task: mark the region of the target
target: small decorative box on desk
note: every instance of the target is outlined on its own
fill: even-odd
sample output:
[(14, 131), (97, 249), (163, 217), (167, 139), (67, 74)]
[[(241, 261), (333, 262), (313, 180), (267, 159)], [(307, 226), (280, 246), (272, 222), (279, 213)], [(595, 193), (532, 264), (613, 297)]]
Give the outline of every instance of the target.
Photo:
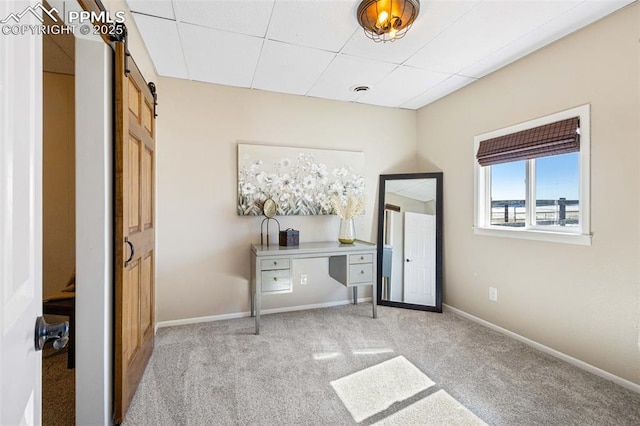
[(279, 232), (279, 246), (299, 246), (299, 231), (291, 228)]

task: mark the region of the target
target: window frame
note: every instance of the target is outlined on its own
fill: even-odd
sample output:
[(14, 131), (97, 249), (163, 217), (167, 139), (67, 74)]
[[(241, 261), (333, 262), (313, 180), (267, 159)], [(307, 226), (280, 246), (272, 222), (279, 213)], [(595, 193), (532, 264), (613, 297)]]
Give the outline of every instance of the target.
[[(482, 134), (474, 137), (474, 224), (473, 228), (476, 235), (481, 235), (546, 241), (590, 246), (592, 237), (590, 227), (590, 104), (586, 104), (563, 111)], [(535, 179), (535, 160), (526, 160), (525, 175), (526, 190), (525, 194), (525, 227), (507, 227), (490, 224), (491, 194), (491, 166), (481, 167), (475, 156), (482, 141), (533, 128), (577, 116), (580, 117), (579, 185), (580, 208), (578, 229), (555, 226), (537, 226), (530, 221), (535, 213)]]

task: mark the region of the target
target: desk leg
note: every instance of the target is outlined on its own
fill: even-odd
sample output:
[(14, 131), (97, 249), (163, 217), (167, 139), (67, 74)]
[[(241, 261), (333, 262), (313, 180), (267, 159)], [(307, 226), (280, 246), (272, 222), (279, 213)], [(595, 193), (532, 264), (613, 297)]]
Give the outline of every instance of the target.
[(250, 316), (253, 317), (255, 316), (255, 292), (256, 286), (255, 281), (256, 280), (252, 279), (250, 289)]
[(375, 281), (372, 286), (372, 299), (373, 315), (373, 319), (377, 318), (377, 284)]
[(259, 326), (260, 304), (260, 295), (258, 291), (261, 286), (260, 277), (258, 267), (258, 261), (256, 256), (252, 253), (251, 258), (250, 296), (250, 300), (251, 316), (255, 318), (255, 334), (258, 335), (259, 333)]
[(358, 295), (357, 297), (358, 292), (358, 288), (359, 287), (355, 286), (353, 288), (353, 304), (356, 305), (357, 305), (358, 301)]
[(260, 294), (257, 290), (254, 294), (255, 300), (255, 334), (259, 336), (260, 309), (261, 311), (261, 296)]

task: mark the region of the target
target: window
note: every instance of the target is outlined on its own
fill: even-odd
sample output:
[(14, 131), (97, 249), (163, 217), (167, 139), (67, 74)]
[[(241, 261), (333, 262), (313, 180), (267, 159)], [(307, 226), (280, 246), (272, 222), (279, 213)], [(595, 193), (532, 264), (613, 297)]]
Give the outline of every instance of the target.
[(475, 223), (474, 229), (476, 234), (541, 240), (586, 245), (591, 245), (589, 218), (589, 151), (590, 145), (589, 104), (576, 108), (477, 136), (475, 140)]

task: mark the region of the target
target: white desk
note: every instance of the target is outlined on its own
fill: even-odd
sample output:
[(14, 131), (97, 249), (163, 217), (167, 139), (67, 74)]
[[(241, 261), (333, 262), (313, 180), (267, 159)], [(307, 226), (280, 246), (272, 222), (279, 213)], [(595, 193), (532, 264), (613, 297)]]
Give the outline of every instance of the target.
[(333, 278), (347, 287), (354, 289), (354, 300), (357, 301), (357, 286), (372, 286), (373, 319), (377, 317), (376, 296), (376, 245), (361, 241), (357, 241), (353, 244), (341, 244), (337, 242), (322, 242), (302, 243), (298, 246), (292, 247), (283, 247), (276, 245), (267, 246), (251, 244), (251, 315), (255, 316), (256, 334), (259, 334), (259, 327), (261, 304), (261, 299), (263, 295), (279, 294), (292, 292), (293, 284), (291, 273), (293, 259), (300, 259), (328, 257), (329, 261), (329, 275)]

